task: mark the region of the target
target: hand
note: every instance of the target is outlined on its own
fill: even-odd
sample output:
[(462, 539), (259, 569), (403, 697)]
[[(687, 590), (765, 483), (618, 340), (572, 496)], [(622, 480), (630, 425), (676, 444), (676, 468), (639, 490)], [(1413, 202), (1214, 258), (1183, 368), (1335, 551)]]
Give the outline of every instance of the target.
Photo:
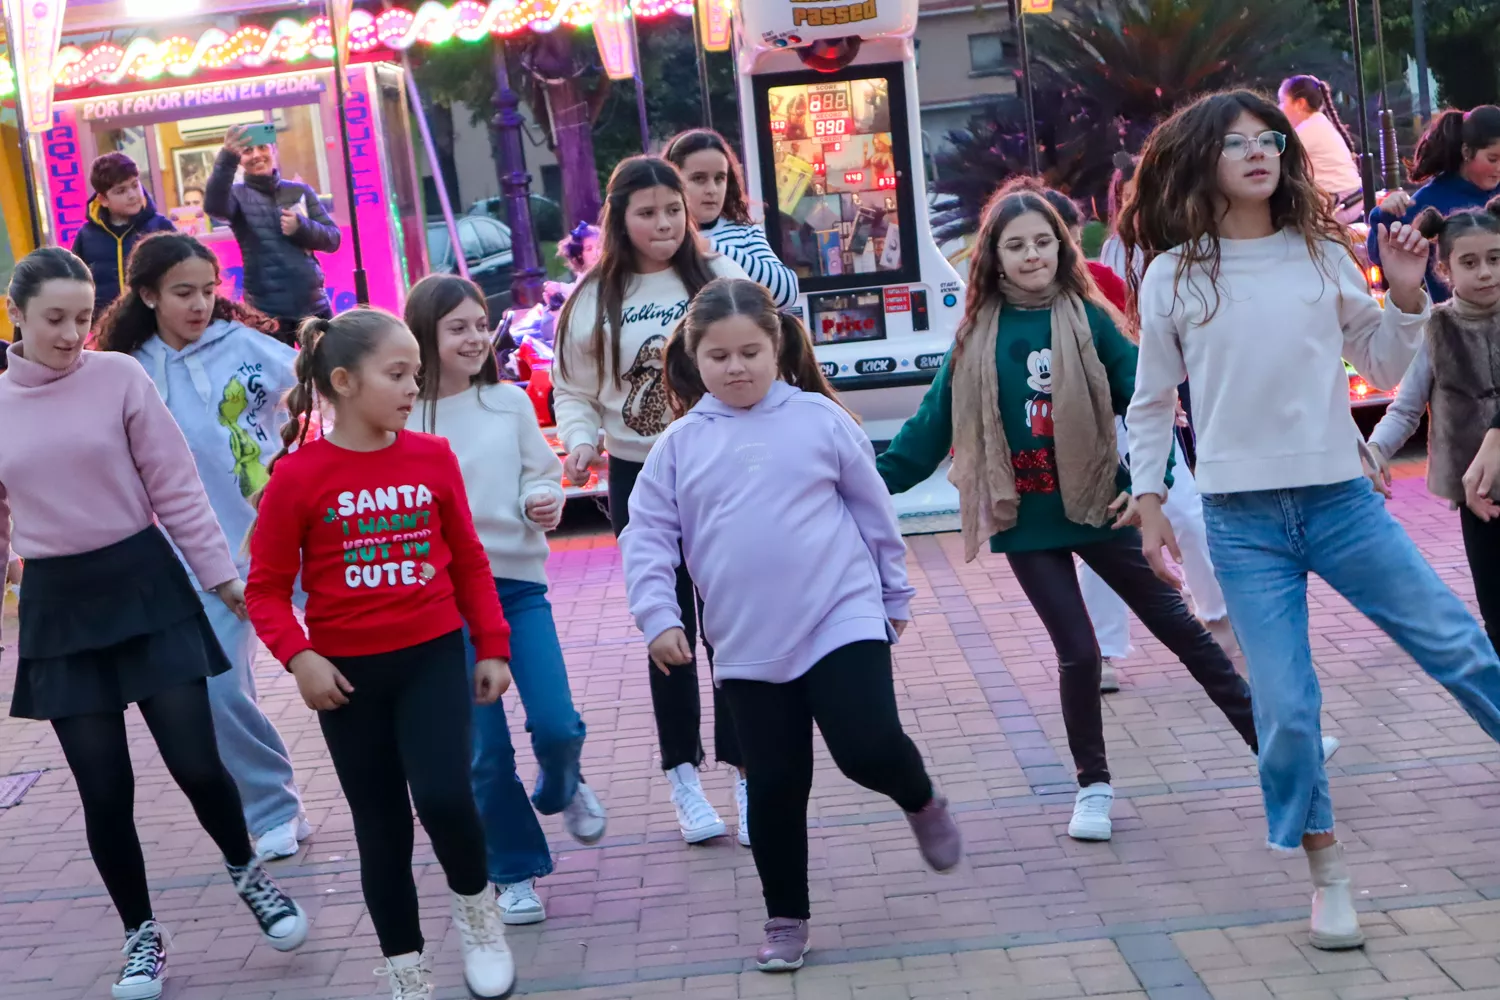
[(1397, 218), (1403, 218), (1411, 207), (1412, 201), (1411, 196), (1404, 190), (1399, 188), (1388, 193), (1379, 206), (1380, 210), (1386, 215)]
[(214, 588), (214, 592), (232, 613), (241, 621), (248, 621), (248, 612), (245, 599), (245, 586), (243, 581), (237, 577)]
[(590, 478), (591, 470), (600, 466), (602, 461), (596, 447), (585, 444), (576, 447), (567, 457), (564, 463), (564, 473), (575, 486), (581, 487), (586, 485)]
[(305, 650), (292, 658), (288, 666), (296, 679), (301, 694), (306, 705), (316, 711), (330, 711), (349, 704), (348, 695), (354, 693), (354, 687), (329, 660), (311, 650)]
[(294, 208), (284, 207), (281, 211), (280, 225), (282, 233), (286, 236), (290, 237), (300, 228), (301, 218)]
[(561, 523), (563, 512), (563, 500), (554, 493), (549, 493), (534, 495), (527, 499), (525, 506), (526, 516), (544, 531), (554, 530)]
[(1500, 430), (1488, 430), (1476, 456), (1462, 479), (1465, 491), (1466, 504), (1473, 514), (1481, 520), (1487, 522), (1500, 515), (1500, 507), (1491, 497), (1492, 489), (1500, 472)]
[(475, 666), (474, 675), (474, 697), (477, 704), (485, 706), (494, 704), (509, 689), (512, 679), (507, 660), (492, 658), (478, 661)]
[(1176, 404), (1175, 419), (1176, 426), (1180, 428), (1187, 428), (1191, 425), (1187, 414), (1179, 398)]
[(250, 144), (245, 137), (246, 125), (234, 125), (227, 130), (223, 148), (232, 152), (238, 156), (243, 156), (250, 148)]
[(6, 569), (5, 580), (6, 584), (10, 585), (19, 586), (22, 584), (23, 571), (23, 562), (17, 559), (8, 562)]
[(1378, 231), (1381, 265), (1389, 290), (1389, 297), (1401, 311), (1410, 314), (1420, 312), (1425, 298), (1424, 284), (1426, 277), (1430, 247), (1429, 242), (1413, 227), (1400, 222), (1392, 226), (1380, 225)]
[(650, 642), (648, 649), (652, 659), (663, 673), (670, 675), (670, 667), (687, 665), (692, 661), (693, 651), (686, 638), (684, 630), (678, 626), (667, 630)]
[(1369, 443), (1359, 453), (1364, 474), (1371, 482), (1375, 490), (1388, 500), (1393, 496), (1391, 489), (1392, 478), (1388, 461), (1375, 443)]
[(892, 629), (898, 638), (902, 637), (910, 624), (909, 620), (890, 619), (889, 622)]
[(1184, 585), (1182, 579), (1167, 563), (1162, 554), (1163, 547), (1180, 566), (1182, 557), (1171, 525), (1162, 509), (1162, 498), (1154, 494), (1147, 494), (1136, 499), (1143, 542), (1143, 553), (1158, 578), (1180, 591)]
[(1122, 493), (1109, 505), (1108, 512), (1116, 516), (1112, 527), (1118, 529), (1140, 525), (1139, 505), (1128, 491)]

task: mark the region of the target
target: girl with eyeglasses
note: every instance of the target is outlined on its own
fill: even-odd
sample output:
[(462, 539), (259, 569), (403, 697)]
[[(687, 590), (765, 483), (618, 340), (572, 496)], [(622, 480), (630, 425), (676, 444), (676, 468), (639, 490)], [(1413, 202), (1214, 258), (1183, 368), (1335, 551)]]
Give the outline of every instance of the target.
[(1192, 384), (1198, 445), (1197, 469), (1211, 556), (1255, 691), (1260, 777), (1272, 848), (1307, 852), (1313, 886), (1311, 944), (1320, 949), (1354, 948), (1363, 943), (1347, 869), (1337, 837), (1318, 730), (1321, 696), (1309, 642), (1308, 575), (1319, 575), (1398, 643), (1494, 738), (1500, 738), (1500, 663), (1490, 642), (1457, 596), (1439, 579), (1361, 473), (1360, 436), (1349, 407), (1344, 357), (1376, 386), (1394, 386), (1415, 354), (1432, 308), (1422, 286), (1430, 247), (1418, 231), (1400, 223), (1378, 229), (1390, 290), (1387, 308), (1377, 305), (1330, 202), (1313, 184), (1300, 141), (1280, 109), (1253, 91), (1211, 94), (1174, 115), (1149, 138), (1119, 228), (1129, 256), (1141, 336), (1140, 360), (1128, 417), (1133, 474), (1146, 556), (1162, 579), (1177, 582), (1162, 556), (1163, 547), (1177, 555), (1177, 542), (1162, 510), (1179, 383)]
[(1104, 738), (1101, 690), (1102, 658), (1076, 574), (1075, 556), (1091, 567), (1181, 661), (1252, 749), (1257, 745), (1249, 688), (1207, 630), (1194, 618), (1177, 590), (1157, 579), (1139, 551), (1130, 474), (1118, 457), (1116, 423), (1131, 398), (1137, 362), (1135, 345), (1121, 332), (1125, 320), (1100, 292), (1066, 223), (1042, 192), (1001, 189), (982, 212), (965, 311), (954, 346), (919, 408), (876, 463), (890, 492), (900, 493), (926, 480), (950, 453), (959, 494), (966, 562), (975, 559), (986, 540), (991, 552), (1003, 554), (1050, 637), (1057, 653), (1061, 710), (1079, 787), (1067, 833), (1076, 840), (1107, 841), (1112, 835), (1113, 791)]

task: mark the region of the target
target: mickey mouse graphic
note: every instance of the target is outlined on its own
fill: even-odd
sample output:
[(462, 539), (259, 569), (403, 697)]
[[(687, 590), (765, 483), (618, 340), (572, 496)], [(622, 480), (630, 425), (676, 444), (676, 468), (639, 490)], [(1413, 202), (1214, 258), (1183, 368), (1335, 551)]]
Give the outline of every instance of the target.
[(1027, 385), (1037, 394), (1026, 401), (1025, 406), (1026, 424), (1035, 438), (1050, 438), (1054, 436), (1052, 402), (1051, 348), (1044, 348), (1030, 353), (1027, 359), (1028, 378)]

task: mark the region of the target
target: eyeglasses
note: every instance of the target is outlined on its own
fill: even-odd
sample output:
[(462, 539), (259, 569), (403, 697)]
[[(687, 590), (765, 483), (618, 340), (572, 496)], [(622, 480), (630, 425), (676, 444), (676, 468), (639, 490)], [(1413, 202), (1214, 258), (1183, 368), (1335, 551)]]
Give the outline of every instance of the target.
[(1027, 254), (1034, 251), (1041, 255), (1051, 250), (1058, 242), (1055, 238), (1048, 236), (1043, 236), (1034, 241), (1027, 241), (1019, 239), (1012, 239), (1001, 245), (1004, 251), (1014, 254)]
[(1224, 137), (1222, 151), (1223, 157), (1232, 160), (1243, 160), (1248, 157), (1253, 149), (1257, 149), (1266, 156), (1276, 158), (1281, 156), (1287, 146), (1287, 136), (1283, 133), (1268, 130), (1252, 138), (1238, 134), (1230, 134)]

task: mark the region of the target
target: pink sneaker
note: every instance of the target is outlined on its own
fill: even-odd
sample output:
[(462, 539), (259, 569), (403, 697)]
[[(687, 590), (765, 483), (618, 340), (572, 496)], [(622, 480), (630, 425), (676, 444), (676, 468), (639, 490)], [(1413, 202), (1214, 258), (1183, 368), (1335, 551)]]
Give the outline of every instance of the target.
[(952, 869), (961, 861), (963, 854), (961, 833), (948, 808), (948, 800), (936, 795), (921, 811), (906, 815), (924, 859), (935, 871), (944, 872)]
[(772, 918), (764, 924), (765, 942), (757, 952), (757, 965), (760, 970), (770, 972), (791, 971), (801, 968), (809, 948), (809, 938), (810, 930), (808, 921), (788, 918)]

